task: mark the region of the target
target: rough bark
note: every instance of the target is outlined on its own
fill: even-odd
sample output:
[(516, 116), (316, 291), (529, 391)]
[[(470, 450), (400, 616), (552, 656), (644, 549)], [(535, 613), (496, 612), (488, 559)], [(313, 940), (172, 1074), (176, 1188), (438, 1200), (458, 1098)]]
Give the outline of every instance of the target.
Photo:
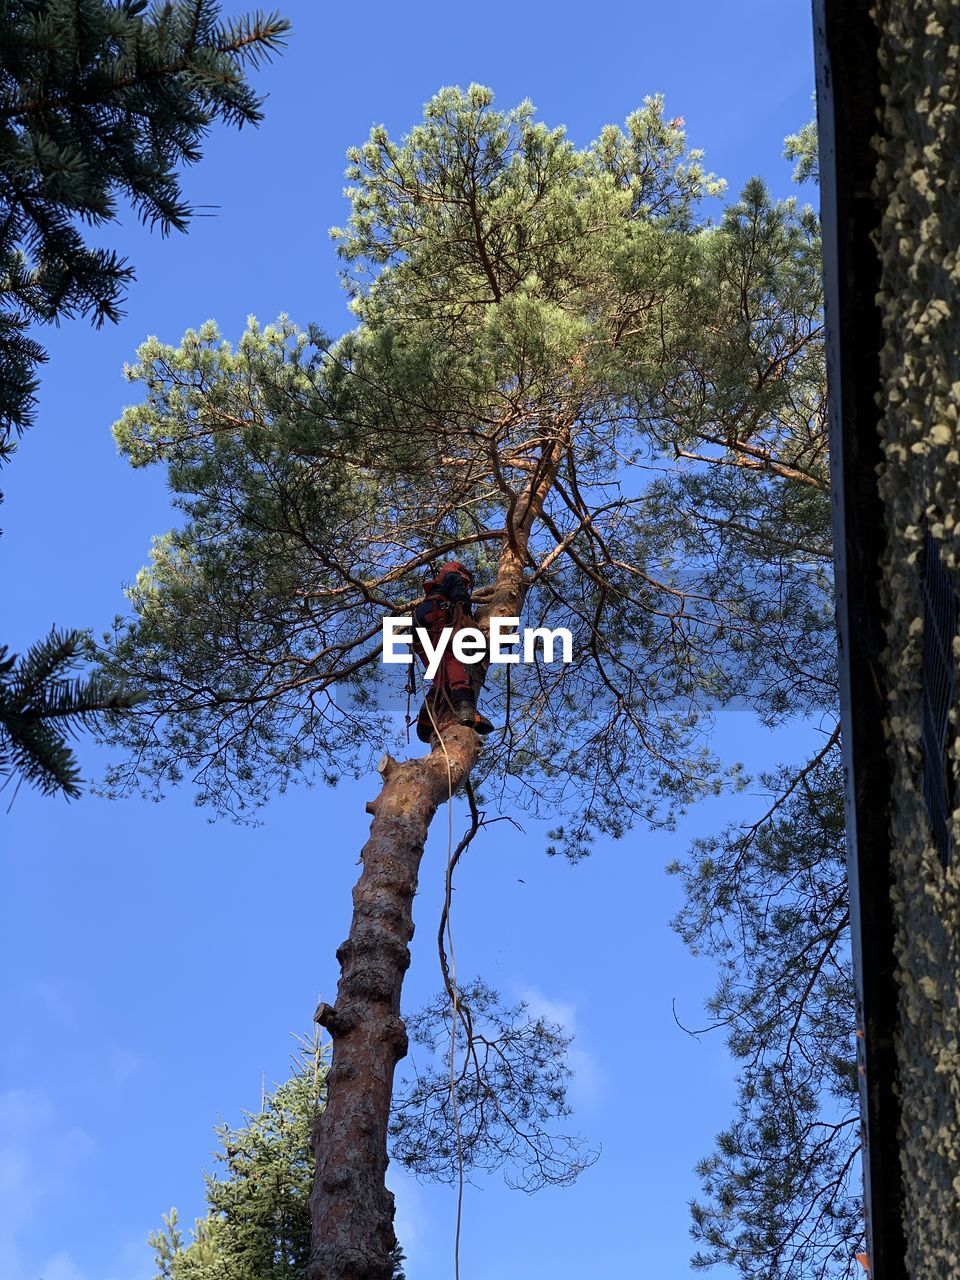
[[(425, 758), (399, 763), (388, 758), (383, 767), (384, 787), (370, 807), (375, 811), (369, 838), (362, 851), (363, 871), (353, 893), (354, 912), (349, 936), (336, 953), (342, 969), (335, 1005), (320, 1004), (316, 1016), (333, 1039), (333, 1062), (327, 1078), (327, 1106), (319, 1118), (315, 1135), (317, 1170), (311, 1204), (315, 1241), (309, 1274), (313, 1280), (391, 1280), (390, 1253), (396, 1242), (393, 1231), (394, 1199), (385, 1186), (387, 1128), (396, 1063), (407, 1053), (407, 1037), (400, 1015), (401, 985), (410, 960), (408, 944), (413, 935), (412, 904), (430, 820), (448, 794), (447, 759), (438, 748)], [(452, 725), (444, 733), (453, 787), (459, 786), (478, 756), (478, 736), (470, 729)]]
[[(315, 1128), (316, 1177), (311, 1202), (313, 1246), (307, 1280), (390, 1280), (392, 1269), (394, 1198), (385, 1186), (388, 1124), (395, 1068), (407, 1051), (407, 1036), (400, 1014), (401, 986), (411, 959), (408, 946), (413, 934), (412, 904), (429, 826), (437, 809), (468, 777), (479, 753), (480, 741), (472, 729), (451, 724), (442, 728), (446, 752), (437, 744), (428, 756), (400, 763), (387, 756), (381, 767), (384, 783), (379, 796), (367, 806), (373, 817), (369, 838), (361, 853), (363, 870), (353, 893), (354, 910), (349, 935), (336, 954), (342, 967), (335, 1005), (320, 1004), (314, 1017), (328, 1030), (333, 1042), (332, 1065), (327, 1077), (327, 1102)], [(496, 582), (476, 620), (485, 632), (491, 616), (519, 616), (525, 594), (523, 575), (529, 534), (555, 476), (557, 447), (541, 462), (508, 518)]]

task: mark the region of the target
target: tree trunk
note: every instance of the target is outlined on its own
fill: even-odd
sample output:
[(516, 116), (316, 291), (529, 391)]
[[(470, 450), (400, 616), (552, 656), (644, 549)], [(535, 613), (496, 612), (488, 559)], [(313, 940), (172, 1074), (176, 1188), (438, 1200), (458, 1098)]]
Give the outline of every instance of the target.
[[(429, 824), (438, 806), (448, 799), (447, 758), (439, 748), (426, 757), (401, 763), (386, 758), (383, 790), (371, 806), (374, 815), (369, 838), (362, 851), (363, 871), (353, 893), (354, 911), (349, 937), (336, 952), (342, 968), (335, 1006), (320, 1004), (316, 1017), (333, 1038), (333, 1062), (327, 1078), (327, 1102), (315, 1130), (316, 1178), (311, 1201), (314, 1246), (311, 1253), (310, 1280), (390, 1280), (392, 1269), (394, 1198), (385, 1186), (387, 1129), (396, 1063), (407, 1053), (407, 1036), (400, 1014), (401, 984), (410, 960), (408, 944), (413, 935), (412, 904)], [(454, 790), (467, 775), (479, 751), (477, 735), (470, 729), (453, 725), (444, 730)]]
[[(403, 976), (410, 963), (408, 944), (413, 935), (412, 905), (429, 826), (437, 809), (467, 778), (480, 752), (479, 738), (472, 729), (450, 724), (442, 729), (446, 752), (437, 745), (428, 756), (400, 763), (387, 756), (381, 770), (385, 781), (378, 798), (367, 806), (374, 819), (361, 856), (363, 870), (353, 893), (354, 908), (349, 937), (337, 951), (341, 972), (335, 1005), (320, 1004), (314, 1017), (332, 1035), (333, 1057), (327, 1080), (327, 1101), (315, 1127), (316, 1176), (311, 1199), (312, 1243), (308, 1280), (391, 1280), (393, 1266), (390, 1255), (395, 1246), (393, 1195), (386, 1189), (387, 1131), (396, 1065), (407, 1052), (407, 1034), (399, 1013)], [(519, 616), (525, 593), (523, 574), (529, 533), (552, 483), (556, 465), (548, 458), (541, 463), (511, 515), (493, 591), (477, 617), (477, 625), (486, 632), (490, 616)]]

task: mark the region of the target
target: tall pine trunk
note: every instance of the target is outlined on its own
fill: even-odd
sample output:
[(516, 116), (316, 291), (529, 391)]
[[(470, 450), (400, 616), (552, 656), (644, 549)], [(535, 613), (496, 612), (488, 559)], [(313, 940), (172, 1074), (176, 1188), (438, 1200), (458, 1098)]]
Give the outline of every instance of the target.
[[(400, 1014), (401, 985), (410, 960), (408, 944), (413, 935), (412, 905), (430, 820), (448, 795), (447, 759), (438, 748), (427, 757), (400, 763), (386, 759), (382, 792), (370, 807), (375, 811), (369, 838), (362, 851), (363, 870), (353, 892), (353, 915), (349, 936), (336, 953), (342, 968), (335, 1006), (321, 1005), (316, 1016), (333, 1038), (333, 1061), (327, 1077), (327, 1102), (315, 1130), (316, 1178), (311, 1203), (313, 1234), (310, 1280), (390, 1280), (393, 1271), (390, 1254), (395, 1245), (393, 1195), (386, 1189), (387, 1129), (396, 1064), (407, 1053), (407, 1036)], [(470, 729), (454, 725), (444, 731), (454, 789), (465, 779), (478, 754), (478, 736)]]
[[(354, 907), (349, 936), (337, 951), (341, 969), (335, 1005), (320, 1004), (315, 1017), (331, 1034), (334, 1055), (327, 1079), (327, 1101), (315, 1127), (316, 1176), (311, 1200), (312, 1244), (308, 1280), (390, 1280), (392, 1273), (394, 1198), (385, 1185), (388, 1125), (396, 1064), (407, 1054), (407, 1035), (400, 1013), (402, 981), (411, 960), (408, 945), (414, 933), (412, 906), (429, 826), (437, 809), (467, 778), (479, 754), (479, 739), (472, 729), (451, 724), (442, 731), (447, 754), (437, 745), (428, 756), (400, 763), (387, 757), (381, 768), (384, 782), (379, 796), (367, 806), (373, 814), (370, 836), (361, 853), (363, 870), (353, 892)], [(477, 617), (477, 625), (486, 632), (490, 616), (519, 616), (525, 595), (523, 572), (529, 535), (553, 481), (556, 466), (549, 455), (537, 467), (526, 490), (510, 512), (494, 590)]]

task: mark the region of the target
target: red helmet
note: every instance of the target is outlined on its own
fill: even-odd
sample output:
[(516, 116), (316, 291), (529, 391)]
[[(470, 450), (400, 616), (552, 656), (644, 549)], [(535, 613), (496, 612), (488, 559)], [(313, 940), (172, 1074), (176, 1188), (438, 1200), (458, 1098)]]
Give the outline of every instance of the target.
[(424, 590), (429, 591), (439, 586), (446, 574), (452, 572), (459, 574), (465, 582), (470, 591), (473, 587), (473, 576), (470, 570), (462, 563), (458, 561), (449, 561), (442, 565), (436, 573), (426, 575), (423, 581)]
[(437, 576), (442, 579), (445, 574), (451, 572), (455, 572), (461, 575), (467, 583), (468, 587), (472, 588), (473, 584), (473, 576), (471, 572), (465, 565), (458, 561), (451, 561), (446, 563), (441, 567)]

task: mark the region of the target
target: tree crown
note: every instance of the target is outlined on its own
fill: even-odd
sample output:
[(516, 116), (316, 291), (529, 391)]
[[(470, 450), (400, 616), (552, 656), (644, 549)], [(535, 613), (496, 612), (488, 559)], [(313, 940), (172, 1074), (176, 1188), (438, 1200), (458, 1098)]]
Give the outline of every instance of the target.
[[(717, 226), (697, 220), (697, 200), (716, 187), (657, 98), (583, 150), (533, 120), (530, 104), (495, 112), (488, 89), (442, 90), (426, 107), (423, 123), (396, 145), (380, 127), (351, 156), (350, 220), (337, 232), (360, 326), (335, 343), (288, 323), (250, 327), (234, 350), (209, 324), (172, 346), (150, 339), (127, 374), (147, 392), (116, 424), (117, 441), (135, 465), (164, 463), (185, 522), (155, 544), (152, 563), (129, 592), (137, 618), (111, 641), (108, 670), (144, 681), (155, 695), (149, 710), (117, 730), (158, 782), (192, 776), (201, 798), (236, 814), (305, 771), (333, 780), (344, 769), (363, 769), (383, 740), (384, 705), (402, 706), (402, 688), (379, 663), (381, 617), (410, 611), (425, 568), (454, 553), (477, 571), (481, 613), (522, 613), (526, 625), (568, 626), (574, 637), (574, 662), (488, 671), (486, 698), (507, 723), (479, 767), (501, 799), (560, 816), (554, 846), (580, 857), (597, 831), (619, 834), (634, 818), (668, 822), (674, 807), (718, 783), (696, 727), (705, 703), (744, 691), (748, 645), (780, 607), (771, 597), (744, 614), (743, 585), (728, 573), (729, 599), (716, 592), (716, 566), (703, 557), (676, 562), (680, 518), (653, 486), (667, 456), (694, 442), (768, 438), (778, 456), (808, 440), (817, 411), (808, 354), (818, 341), (818, 295), (808, 275), (814, 227), (789, 201), (776, 206), (756, 181)], [(813, 454), (794, 468), (793, 489), (821, 485), (822, 458)], [(758, 462), (751, 501), (761, 500), (770, 469)], [(119, 766), (111, 785), (138, 785), (129, 767)], [(508, 591), (504, 565), (520, 565)]]

